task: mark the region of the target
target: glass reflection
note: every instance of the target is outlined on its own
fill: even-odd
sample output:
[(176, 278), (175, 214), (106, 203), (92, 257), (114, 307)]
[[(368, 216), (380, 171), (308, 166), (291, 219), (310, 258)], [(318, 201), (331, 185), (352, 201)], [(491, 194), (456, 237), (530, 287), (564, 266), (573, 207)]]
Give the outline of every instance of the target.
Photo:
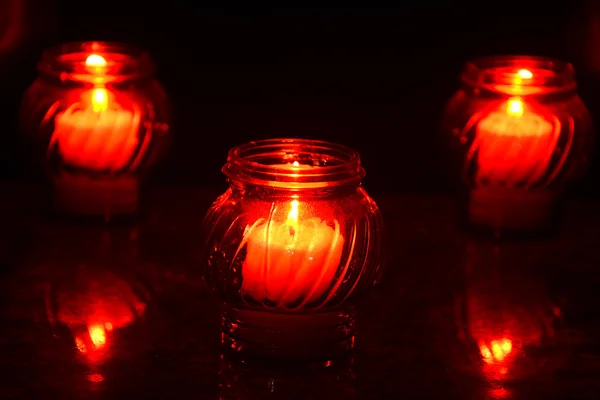
[(488, 394), (491, 398), (503, 399), (512, 397), (511, 385), (521, 380), (543, 375), (545, 367), (540, 352), (554, 341), (555, 334), (554, 325), (561, 316), (561, 310), (551, 302), (540, 270), (537, 269), (535, 258), (525, 252), (522, 245), (471, 242), (467, 245), (464, 295), (459, 303), (460, 334), (466, 344), (473, 349), (471, 353), (479, 374), (487, 384)]
[(144, 316), (152, 296), (151, 288), (138, 271), (137, 230), (117, 231), (74, 229), (57, 230), (54, 238), (48, 238), (48, 249), (37, 249), (43, 254), (42, 259), (37, 261), (46, 279), (44, 300), (46, 317), (54, 336), (61, 345), (72, 349), (72, 355), (77, 362), (86, 366), (87, 380), (94, 385), (105, 381), (108, 362), (114, 358), (128, 358), (136, 343), (130, 343), (132, 333), (128, 331), (134, 328), (135, 322)]
[(140, 285), (134, 289), (131, 284), (113, 272), (98, 270), (93, 267), (80, 266), (74, 273), (74, 277), (68, 282), (61, 282), (56, 285), (54, 293), (47, 297), (47, 307), (49, 319), (52, 325), (64, 324), (71, 333), (76, 350), (89, 361), (95, 363), (103, 362), (109, 357), (112, 343), (116, 331), (126, 327), (144, 314), (149, 296), (149, 291)]

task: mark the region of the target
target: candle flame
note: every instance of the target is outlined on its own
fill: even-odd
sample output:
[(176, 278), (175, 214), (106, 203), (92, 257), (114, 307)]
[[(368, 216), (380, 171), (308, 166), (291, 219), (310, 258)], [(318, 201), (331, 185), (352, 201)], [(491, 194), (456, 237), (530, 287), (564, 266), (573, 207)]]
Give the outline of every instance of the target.
[(508, 115), (513, 116), (522, 116), (524, 113), (524, 105), (521, 99), (519, 98), (512, 98), (508, 100), (507, 105), (507, 111)]
[(106, 88), (95, 88), (92, 92), (92, 107), (94, 111), (99, 112), (106, 110), (108, 106), (108, 94)]
[(297, 226), (298, 221), (299, 209), (299, 204), (298, 200), (295, 200), (291, 201), (291, 208), (289, 214), (288, 212), (288, 217), (287, 221), (289, 225), (296, 226)]
[(104, 67), (108, 64), (107, 63), (106, 59), (102, 56), (97, 54), (92, 54), (87, 57), (87, 58), (85, 62), (86, 66), (91, 67)]
[(526, 69), (520, 69), (517, 73), (518, 76), (523, 79), (531, 79), (533, 78), (533, 74), (530, 70)]

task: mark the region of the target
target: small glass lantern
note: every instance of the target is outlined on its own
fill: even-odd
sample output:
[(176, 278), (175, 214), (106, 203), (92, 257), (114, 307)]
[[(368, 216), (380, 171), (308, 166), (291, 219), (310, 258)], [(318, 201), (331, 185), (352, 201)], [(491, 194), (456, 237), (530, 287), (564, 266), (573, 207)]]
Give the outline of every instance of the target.
[(537, 57), (503, 56), (477, 59), (468, 63), (461, 76), (462, 86), (448, 103), (442, 121), (442, 132), (447, 142), (453, 173), (459, 184), (464, 219), (470, 227), (497, 231), (529, 232), (546, 231), (554, 226), (557, 207), (566, 183), (582, 174), (589, 161), (593, 133), (589, 113), (577, 94), (573, 67), (569, 64), (550, 59)]
[(379, 209), (361, 185), (364, 172), (357, 152), (340, 145), (319, 141), (295, 139), (274, 139), (248, 143), (231, 149), (224, 169), (230, 188), (217, 199), (208, 212), (203, 225), (205, 276), (207, 283), (218, 291), (224, 302), (222, 325), (224, 349), (245, 359), (255, 357), (262, 358), (327, 362), (349, 353), (354, 345), (354, 313), (352, 304), (358, 294), (378, 281), (382, 270), (382, 245), (383, 225)]
[(148, 54), (140, 49), (117, 43), (88, 42), (63, 44), (45, 51), (38, 65), (39, 76), (25, 93), (20, 116), (22, 129), (35, 152), (35, 160), (41, 162), (52, 186), (52, 202), (55, 211), (69, 214), (106, 217), (136, 214), (139, 210), (140, 185), (146, 169), (167, 151), (169, 140), (170, 107), (166, 94), (154, 75), (155, 68)]

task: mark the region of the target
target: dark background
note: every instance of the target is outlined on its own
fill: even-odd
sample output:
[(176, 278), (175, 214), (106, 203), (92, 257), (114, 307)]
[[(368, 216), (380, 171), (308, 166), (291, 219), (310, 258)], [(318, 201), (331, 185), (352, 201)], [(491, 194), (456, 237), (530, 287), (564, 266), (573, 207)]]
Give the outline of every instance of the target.
[[(156, 184), (173, 185), (222, 186), (226, 183), (220, 171), (230, 147), (250, 140), (273, 137), (319, 138), (343, 143), (360, 150), (367, 173), (366, 184), (372, 192), (439, 192), (447, 190), (435, 132), (443, 104), (459, 86), (458, 75), (466, 60), (479, 55), (512, 54), (546, 55), (572, 62), (577, 70), (579, 92), (595, 118), (600, 112), (600, 12), (591, 0), (552, 3), (527, 1), (507, 2), (411, 2), (401, 8), (341, 9), (221, 9), (200, 7), (201, 2), (193, 0), (149, 1), (0, 0), (0, 127), (0, 180), (32, 181), (35, 175), (25, 160), (18, 138), (15, 120), (21, 95), (36, 76), (35, 64), (43, 48), (67, 40), (99, 40), (133, 42), (149, 50), (159, 67), (158, 76), (171, 96), (174, 112), (174, 144), (169, 157), (155, 173)], [(600, 169), (593, 166), (585, 181), (577, 187), (578, 194), (593, 195)]]

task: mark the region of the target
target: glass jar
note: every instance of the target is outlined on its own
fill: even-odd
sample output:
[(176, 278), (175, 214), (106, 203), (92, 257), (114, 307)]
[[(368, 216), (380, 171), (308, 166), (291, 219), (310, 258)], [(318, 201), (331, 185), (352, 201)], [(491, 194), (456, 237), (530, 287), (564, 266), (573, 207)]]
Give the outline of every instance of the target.
[(569, 64), (546, 58), (536, 57), (502, 56), (477, 59), (468, 63), (461, 76), (462, 86), (448, 102), (442, 120), (442, 132), (447, 145), (452, 173), (459, 184), (463, 220), (472, 228), (502, 232), (532, 232), (547, 231), (555, 226), (558, 205), (567, 181), (580, 176), (589, 162), (593, 133), (589, 113), (577, 94), (573, 67)]
[(169, 144), (170, 105), (165, 91), (154, 76), (155, 66), (146, 51), (118, 43), (86, 42), (63, 44), (45, 51), (38, 65), (39, 76), (25, 93), (20, 112), (21, 128), (34, 152), (34, 158), (47, 173), (52, 189), (52, 202), (55, 211), (70, 214), (107, 217), (136, 214), (139, 210), (141, 180), (149, 166), (164, 154)]
[(354, 345), (354, 313), (352, 305), (358, 294), (378, 281), (382, 270), (382, 249), (383, 223), (378, 207), (361, 186), (364, 171), (357, 152), (340, 145), (320, 141), (296, 139), (272, 139), (249, 143), (233, 148), (223, 169), (231, 187), (213, 203), (206, 216), (203, 227), (204, 236), (203, 259), (206, 282), (218, 291), (224, 302), (222, 325), (224, 348), (234, 356), (319, 361), (328, 362), (348, 353)]

